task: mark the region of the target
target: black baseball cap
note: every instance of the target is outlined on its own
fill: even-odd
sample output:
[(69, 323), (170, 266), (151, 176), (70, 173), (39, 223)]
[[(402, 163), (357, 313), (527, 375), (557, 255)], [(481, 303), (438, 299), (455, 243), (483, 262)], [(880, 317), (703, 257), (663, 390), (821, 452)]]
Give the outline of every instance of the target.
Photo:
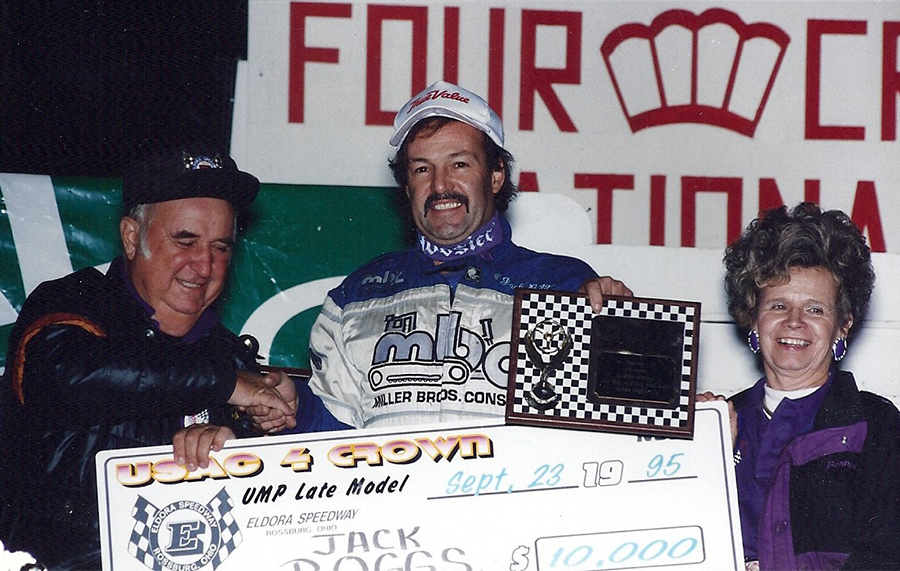
[(254, 200), (259, 190), (259, 181), (255, 176), (239, 170), (233, 159), (225, 153), (206, 150), (180, 150), (146, 157), (125, 170), (123, 178), (122, 194), (126, 214), (138, 205), (156, 203), (185, 198), (208, 197), (223, 199), (231, 203), (236, 210), (243, 210)]

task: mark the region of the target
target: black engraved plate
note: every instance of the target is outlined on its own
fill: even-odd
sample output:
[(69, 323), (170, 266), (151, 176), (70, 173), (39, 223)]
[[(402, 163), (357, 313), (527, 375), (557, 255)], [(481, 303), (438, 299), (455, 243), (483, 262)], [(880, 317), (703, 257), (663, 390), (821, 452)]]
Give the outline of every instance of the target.
[(589, 398), (595, 402), (601, 402), (605, 399), (628, 401), (641, 401), (660, 406), (672, 407), (677, 405), (681, 380), (681, 364), (684, 341), (684, 325), (676, 322), (633, 319), (600, 315), (592, 319), (591, 337), (590, 386)]

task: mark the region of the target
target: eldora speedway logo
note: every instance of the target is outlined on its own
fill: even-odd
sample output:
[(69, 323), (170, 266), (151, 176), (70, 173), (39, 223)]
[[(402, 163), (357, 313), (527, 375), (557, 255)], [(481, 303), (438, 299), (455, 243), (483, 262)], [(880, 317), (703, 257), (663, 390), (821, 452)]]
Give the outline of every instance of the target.
[(233, 502), (224, 488), (207, 504), (186, 500), (174, 502), (160, 509), (139, 495), (131, 512), (135, 522), (128, 544), (128, 552), (147, 567), (155, 571), (171, 570), (178, 571), (201, 570), (208, 566), (214, 570), (227, 558), (242, 541), (241, 532), (231, 512)]

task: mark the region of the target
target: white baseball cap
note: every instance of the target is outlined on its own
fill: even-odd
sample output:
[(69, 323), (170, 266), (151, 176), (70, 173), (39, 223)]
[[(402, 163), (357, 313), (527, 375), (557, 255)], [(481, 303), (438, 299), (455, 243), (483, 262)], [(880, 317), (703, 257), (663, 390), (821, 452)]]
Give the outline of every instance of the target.
[(500, 118), (488, 105), (486, 101), (476, 94), (461, 87), (445, 81), (438, 81), (411, 98), (398, 112), (394, 121), (394, 133), (389, 141), (392, 146), (399, 148), (414, 125), (423, 119), (436, 116), (447, 117), (466, 123), (487, 134), (502, 149), (504, 142), (504, 133)]

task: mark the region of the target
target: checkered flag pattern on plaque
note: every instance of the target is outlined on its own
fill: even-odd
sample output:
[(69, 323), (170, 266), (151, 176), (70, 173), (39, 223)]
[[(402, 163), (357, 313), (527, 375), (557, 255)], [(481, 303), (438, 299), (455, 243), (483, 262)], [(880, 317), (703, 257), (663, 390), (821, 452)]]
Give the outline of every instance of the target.
[[(694, 323), (699, 317), (699, 310), (690, 304), (683, 305), (632, 298), (608, 299), (600, 315), (679, 322), (684, 325), (684, 345), (682, 355), (681, 385), (677, 405), (673, 408), (654, 408), (621, 404), (592, 402), (588, 397), (590, 383), (589, 379), (591, 331), (593, 314), (587, 296), (556, 292), (526, 291), (521, 293), (520, 322), (514, 325), (513, 336), (518, 338), (515, 354), (515, 381), (511, 397), (511, 414), (518, 419), (528, 418), (545, 422), (585, 424), (612, 422), (660, 427), (664, 429), (682, 429), (689, 424), (689, 404), (692, 392), (692, 363), (695, 338)], [(561, 367), (553, 371), (548, 378), (559, 397), (558, 405), (548, 410), (537, 410), (528, 404), (526, 395), (540, 378), (541, 371), (528, 358), (524, 340), (527, 332), (547, 319), (561, 323), (572, 338), (572, 351)]]
[(242, 541), (242, 535), (238, 525), (231, 513), (234, 503), (223, 487), (219, 493), (211, 500), (207, 506), (212, 512), (218, 516), (218, 520), (220, 532), (220, 542), (219, 549), (212, 560), (212, 564), (214, 569), (218, 567), (238, 546)]
[[(587, 297), (535, 292), (522, 298), (521, 319), (516, 335), (522, 340), (528, 331), (544, 320), (551, 319), (563, 325), (573, 341), (571, 353), (558, 369), (554, 370), (549, 379), (561, 397), (558, 405), (554, 409), (537, 413), (547, 416), (574, 416), (582, 418), (586, 415), (589, 357), (591, 318), (592, 312)], [(540, 371), (528, 358), (524, 343), (518, 343), (514, 410), (536, 412), (527, 405), (525, 395), (532, 382), (519, 382), (519, 379), (531, 379), (535, 381), (540, 377)]]
[(162, 571), (162, 564), (150, 553), (150, 523), (156, 515), (158, 508), (139, 495), (131, 512), (135, 523), (128, 542), (128, 552), (147, 567), (155, 571)]

